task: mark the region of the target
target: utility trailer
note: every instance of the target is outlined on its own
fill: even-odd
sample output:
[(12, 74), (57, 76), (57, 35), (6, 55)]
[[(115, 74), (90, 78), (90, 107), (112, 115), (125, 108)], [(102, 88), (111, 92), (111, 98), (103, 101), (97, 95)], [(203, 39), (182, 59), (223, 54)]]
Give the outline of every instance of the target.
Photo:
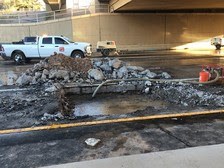
[(116, 50), (116, 45), (115, 41), (111, 41), (105, 40), (107, 41), (98, 41), (97, 44), (97, 50), (95, 51), (100, 52), (101, 52), (102, 55), (106, 57), (110, 55), (111, 53), (114, 54), (116, 53), (117, 49)]

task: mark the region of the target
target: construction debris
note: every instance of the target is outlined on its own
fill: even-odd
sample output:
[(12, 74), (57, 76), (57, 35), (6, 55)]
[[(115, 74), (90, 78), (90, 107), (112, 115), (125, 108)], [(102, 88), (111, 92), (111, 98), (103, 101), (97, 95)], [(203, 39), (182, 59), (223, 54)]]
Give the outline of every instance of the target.
[[(72, 105), (63, 89), (64, 85), (70, 83), (79, 85), (80, 84), (89, 84), (85, 86), (93, 84), (98, 84), (109, 79), (128, 79), (132, 78), (157, 79), (167, 79), (172, 77), (168, 73), (159, 71), (153, 72), (148, 69), (136, 66), (131, 66), (124, 62), (116, 58), (114, 59), (109, 58), (91, 59), (93, 60), (87, 59), (71, 58), (58, 53), (36, 64), (25, 72), (17, 76), (12, 74), (9, 80), (10, 85), (16, 83), (20, 86), (26, 87), (26, 90), (22, 91), (1, 92), (0, 103), (0, 119), (2, 119), (2, 123), (0, 126), (7, 128), (17, 127), (21, 125), (24, 126), (47, 124), (50, 120), (51, 122), (63, 119), (72, 119), (66, 116), (77, 117), (74, 113), (75, 101)], [(197, 107), (197, 109), (209, 108), (212, 109), (224, 107), (224, 92), (222, 86), (210, 86), (202, 87), (198, 85), (185, 84), (180, 82), (178, 83), (159, 83), (151, 81), (141, 82), (135, 81), (123, 82), (116, 86), (120, 92), (122, 86), (126, 91), (128, 87), (135, 89), (135, 85), (143, 90), (137, 94), (144, 94), (144, 97), (153, 100), (160, 100), (172, 105), (174, 108), (178, 106), (178, 110), (181, 109), (185, 111)], [(149, 106), (150, 110), (145, 109), (142, 113), (134, 113), (137, 115), (144, 114), (154, 111), (156, 113), (161, 112), (161, 113), (169, 111), (168, 107), (163, 111)], [(89, 88), (89, 93), (93, 92), (93, 90)], [(117, 89), (111, 86), (107, 88)], [(129, 98), (127, 94), (127, 102)], [(7, 125), (3, 124), (7, 122)]]
[(93, 147), (97, 145), (99, 143), (100, 143), (101, 140), (99, 139), (93, 138), (89, 138), (85, 140), (85, 143), (90, 146)]
[[(23, 73), (15, 80), (17, 85), (22, 86), (37, 84), (71, 83), (98, 83), (104, 80), (109, 79), (118, 79), (141, 78), (162, 78), (166, 79), (172, 77), (166, 72), (162, 72), (161, 74), (157, 74), (141, 67), (135, 66), (131, 66), (122, 61), (117, 58), (113, 59), (108, 58), (100, 59), (95, 59), (91, 60), (87, 58), (83, 59), (79, 58), (74, 58), (68, 57), (62, 54), (57, 54), (51, 56), (40, 62), (34, 65), (33, 68), (27, 69), (25, 73)], [(13, 80), (9, 81), (12, 83)]]
[(73, 58), (65, 56), (62, 54), (56, 54), (58, 55), (53, 55), (38, 63), (33, 66), (33, 68), (27, 69), (25, 73), (22, 73), (16, 81), (15, 84), (22, 86), (35, 84), (52, 83), (62, 82), (65, 83), (74, 82), (78, 81), (79, 78), (86, 79), (87, 79), (88, 71), (92, 68), (92, 64), (90, 59)]

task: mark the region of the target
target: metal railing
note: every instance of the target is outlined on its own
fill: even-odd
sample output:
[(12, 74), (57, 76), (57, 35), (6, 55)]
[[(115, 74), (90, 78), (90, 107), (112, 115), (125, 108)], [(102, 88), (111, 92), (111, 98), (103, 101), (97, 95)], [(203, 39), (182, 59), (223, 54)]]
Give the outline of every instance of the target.
[(36, 23), (46, 21), (55, 20), (72, 17), (74, 16), (78, 16), (90, 14), (99, 13), (109, 13), (109, 5), (104, 5), (106, 4), (102, 5), (98, 5), (90, 6), (88, 8), (76, 9), (65, 9), (53, 11), (35, 11), (19, 12), (15, 14), (0, 14), (0, 24), (13, 24), (32, 23)]

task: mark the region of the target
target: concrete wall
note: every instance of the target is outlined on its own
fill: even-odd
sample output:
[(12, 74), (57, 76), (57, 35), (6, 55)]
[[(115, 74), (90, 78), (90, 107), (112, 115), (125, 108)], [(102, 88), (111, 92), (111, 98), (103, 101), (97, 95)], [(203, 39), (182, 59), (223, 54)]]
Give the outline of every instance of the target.
[(13, 25), (1, 25), (0, 28), (0, 40), (1, 44), (3, 42), (8, 42), (17, 41), (21, 40), (24, 36), (28, 36), (29, 34), (29, 26), (25, 25), (19, 25), (21, 26)]
[(101, 36), (101, 32), (100, 24), (101, 26), (100, 20), (100, 16), (98, 15), (94, 15), (90, 17), (86, 16), (80, 17), (75, 17), (72, 19), (73, 35), (73, 40), (76, 41), (82, 41), (91, 42), (91, 43), (95, 48), (96, 42), (100, 40)]
[(25, 36), (34, 35), (41, 35), (45, 34), (52, 35), (64, 35), (76, 41), (84, 41), (92, 43), (95, 48), (98, 40), (115, 40), (117, 44), (118, 49), (167, 49), (180, 46), (183, 48), (207, 48), (212, 47), (210, 44), (210, 38), (224, 34), (224, 22), (222, 22), (224, 14), (95, 14), (93, 15), (89, 15), (78, 17), (74, 17), (71, 19), (47, 22), (35, 24), (13, 25), (0, 25), (0, 42), (7, 42), (19, 40)]
[(41, 35), (45, 34), (50, 35), (62, 35), (68, 37), (72, 39), (73, 35), (72, 34), (72, 23), (71, 19), (65, 19), (58, 22), (53, 21), (49, 22), (42, 23), (40, 24), (30, 25), (30, 35)]
[(0, 25), (0, 42), (8, 42), (17, 41), (22, 39), (26, 36), (46, 35), (63, 35), (72, 39), (73, 35), (72, 34), (72, 23), (71, 19), (62, 19), (64, 20), (56, 21), (50, 21), (34, 24), (23, 24), (18, 26), (18, 24), (9, 25), (5, 24)]
[(222, 35), (224, 31), (224, 23), (220, 22), (224, 18), (224, 14), (99, 14), (88, 17), (74, 17), (72, 22), (73, 28), (73, 39), (80, 41), (88, 41), (92, 43), (95, 48), (97, 40), (115, 40), (119, 49), (168, 49), (177, 47), (182, 48), (215, 48), (210, 45), (210, 38), (216, 36)]

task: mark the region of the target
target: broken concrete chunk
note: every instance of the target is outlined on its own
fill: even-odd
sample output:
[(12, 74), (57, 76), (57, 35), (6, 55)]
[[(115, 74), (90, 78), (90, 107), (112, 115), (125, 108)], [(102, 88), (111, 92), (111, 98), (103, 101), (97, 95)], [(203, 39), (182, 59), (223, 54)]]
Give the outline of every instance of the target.
[(49, 71), (46, 69), (44, 69), (43, 72), (43, 74), (47, 76), (48, 74), (49, 76)]
[(172, 76), (167, 73), (167, 72), (164, 72), (161, 74), (163, 78), (168, 79), (172, 78), (170, 77)]
[(127, 66), (127, 69), (130, 71), (144, 71), (144, 68), (139, 66)]
[(35, 78), (38, 79), (43, 75), (39, 72), (35, 72)]
[(51, 69), (49, 73), (49, 79), (53, 79), (57, 77), (56, 76), (57, 70)]
[(117, 69), (119, 69), (122, 65), (122, 61), (117, 58), (116, 59), (109, 61), (109, 65), (114, 68)]
[(144, 91), (147, 95), (149, 93), (150, 89), (148, 86), (147, 89), (146, 87)]
[(138, 74), (145, 75), (149, 72), (151, 71), (147, 69), (143, 71)]
[(41, 63), (38, 63), (34, 65), (34, 69), (39, 71), (42, 70), (43, 66)]
[(105, 64), (107, 63), (104, 64), (99, 67), (103, 70), (101, 71), (105, 71), (107, 73), (111, 73), (112, 72), (112, 68), (108, 65), (110, 64)]
[(122, 67), (118, 70), (117, 77), (120, 79), (124, 77), (125, 78), (127, 78), (128, 72), (127, 68), (125, 67), (127, 66), (124, 66)]
[(72, 71), (71, 73), (70, 71), (70, 78), (75, 78), (76, 77), (76, 73)]
[(45, 91), (46, 92), (54, 92), (58, 90), (55, 86), (51, 86), (51, 87), (46, 88)]
[(85, 143), (88, 145), (93, 147), (97, 145), (101, 140), (99, 139), (93, 138), (89, 138), (85, 140)]
[(7, 85), (14, 85), (15, 82), (17, 78), (17, 76), (13, 71), (9, 71), (7, 75)]
[(156, 73), (149, 71), (148, 71), (146, 75), (148, 78), (154, 78), (158, 75)]
[(137, 72), (136, 71), (132, 71), (131, 74), (131, 78), (139, 78), (139, 76)]
[(25, 74), (23, 74), (16, 80), (16, 84), (20, 86), (30, 84), (33, 80), (34, 79), (30, 76)]
[(33, 78), (32, 82), (30, 83), (33, 84), (37, 84), (38, 83), (36, 79), (37, 78)]
[(49, 120), (53, 120), (57, 121), (59, 119), (64, 119), (64, 116), (60, 113), (54, 114), (44, 113), (43, 117), (40, 119), (43, 121)]
[(43, 81), (46, 81), (47, 77), (44, 73), (43, 73), (41, 77), (42, 82)]
[(96, 58), (93, 62), (94, 66), (99, 67), (102, 65), (102, 61), (98, 59), (96, 61)]
[(100, 81), (104, 80), (105, 77), (104, 76), (102, 72), (103, 71), (101, 71), (97, 69), (90, 69), (88, 72), (88, 76), (89, 74), (90, 78), (96, 79), (94, 80)]
[(50, 70), (49, 75), (49, 79), (55, 79), (53, 78), (68, 80), (69, 78), (69, 72), (66, 70)]
[(56, 77), (56, 78), (60, 79), (64, 79), (69, 77), (69, 72), (66, 70), (58, 70), (56, 74), (55, 73)]
[(150, 81), (146, 81), (145, 84), (145, 86), (149, 87), (147, 86), (152, 86), (152, 82)]
[(112, 76), (113, 79), (117, 79), (117, 71), (113, 71)]

